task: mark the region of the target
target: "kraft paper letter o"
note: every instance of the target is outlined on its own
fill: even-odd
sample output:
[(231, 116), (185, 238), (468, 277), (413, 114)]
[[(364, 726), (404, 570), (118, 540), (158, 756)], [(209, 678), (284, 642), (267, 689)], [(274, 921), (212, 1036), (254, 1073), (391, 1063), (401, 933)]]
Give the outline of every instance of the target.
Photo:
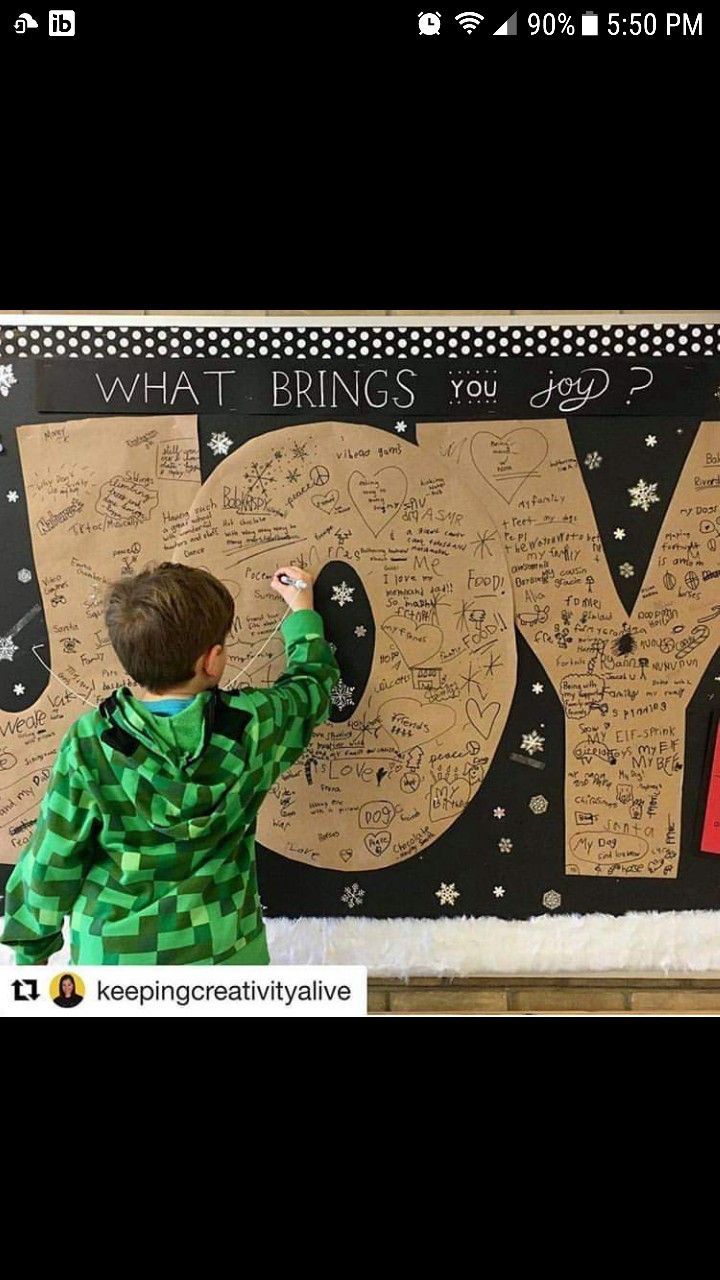
[[(502, 735), (515, 687), (516, 663), (512, 595), (502, 538), (479, 495), (473, 474), (451, 466), (437, 453), (371, 427), (325, 422), (273, 430), (241, 446), (215, 469), (196, 498), (175, 556), (209, 570), (227, 584), (236, 602), (237, 630), (229, 645), (226, 686), (262, 646), (285, 607), (268, 585), (277, 565), (295, 563), (309, 569), (316, 578), (325, 565), (337, 565), (337, 580), (325, 609), (326, 635), (333, 641), (333, 619), (354, 609), (354, 594), (342, 571), (343, 562), (359, 575), (372, 610), (376, 637), (369, 678), (349, 718), (320, 725), (303, 755), (279, 780), (259, 811), (258, 838), (268, 849), (313, 866), (363, 871), (381, 869), (413, 857), (433, 843), (455, 822), (480, 788)], [(270, 684), (284, 670), (283, 644), (278, 634), (241, 681), (247, 685)], [(346, 709), (354, 691), (345, 684), (338, 699)], [(359, 625), (354, 643), (367, 641)]]

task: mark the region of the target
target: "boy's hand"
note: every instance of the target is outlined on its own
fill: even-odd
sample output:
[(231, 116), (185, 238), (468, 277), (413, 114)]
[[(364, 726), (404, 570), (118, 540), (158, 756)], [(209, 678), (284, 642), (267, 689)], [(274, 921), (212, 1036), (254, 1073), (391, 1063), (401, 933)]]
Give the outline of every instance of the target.
[[(278, 593), (293, 612), (303, 609), (313, 609), (313, 578), (309, 572), (296, 566), (281, 566), (276, 572), (271, 582), (271, 588)], [(300, 592), (295, 586), (289, 586), (279, 581), (280, 573), (294, 580), (301, 580), (308, 585)]]

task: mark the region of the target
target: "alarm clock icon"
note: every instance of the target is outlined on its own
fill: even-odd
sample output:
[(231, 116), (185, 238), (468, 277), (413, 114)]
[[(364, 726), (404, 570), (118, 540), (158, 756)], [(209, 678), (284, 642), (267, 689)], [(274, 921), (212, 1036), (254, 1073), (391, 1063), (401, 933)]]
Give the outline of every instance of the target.
[(418, 25), (420, 34), (427, 35), (432, 35), (439, 34), (441, 19), (441, 14), (436, 11), (432, 12), (420, 12), (418, 16), (419, 20)]

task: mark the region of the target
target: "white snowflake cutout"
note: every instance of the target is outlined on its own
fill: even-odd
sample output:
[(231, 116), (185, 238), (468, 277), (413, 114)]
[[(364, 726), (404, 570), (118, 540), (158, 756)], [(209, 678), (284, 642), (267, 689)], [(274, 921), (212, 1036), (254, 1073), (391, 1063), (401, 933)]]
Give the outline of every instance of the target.
[(17, 385), (17, 380), (13, 372), (13, 367), (11, 363), (6, 365), (0, 364), (0, 393), (3, 397), (7, 397), (12, 386)]
[(0, 660), (12, 661), (15, 653), (19, 649), (14, 643), (11, 637), (0, 637)]
[(353, 883), (352, 886), (347, 886), (344, 891), (340, 900), (352, 910), (355, 906), (361, 905), (365, 895), (365, 891), (361, 889), (357, 883)]
[(441, 906), (450, 906), (454, 907), (456, 901), (460, 894), (456, 889), (454, 883), (448, 884), (442, 882), (440, 887), (435, 894), (438, 898)]
[(333, 705), (339, 710), (343, 710), (350, 706), (354, 706), (354, 687), (347, 686), (341, 679), (332, 687), (330, 698)]
[(652, 504), (660, 501), (657, 491), (657, 482), (649, 483), (640, 478), (636, 485), (628, 489), (631, 499), (631, 507), (639, 507), (646, 513)]
[(339, 585), (332, 586), (332, 593), (331, 602), (337, 603), (342, 607), (348, 603), (354, 603), (353, 599), (354, 587), (349, 587), (344, 581)]
[(521, 745), (521, 749), (531, 756), (538, 752), (543, 752), (545, 739), (538, 734), (535, 729), (529, 733), (522, 735)]
[(225, 432), (214, 432), (211, 436), (208, 442), (208, 446), (215, 456), (227, 455), (234, 442)]

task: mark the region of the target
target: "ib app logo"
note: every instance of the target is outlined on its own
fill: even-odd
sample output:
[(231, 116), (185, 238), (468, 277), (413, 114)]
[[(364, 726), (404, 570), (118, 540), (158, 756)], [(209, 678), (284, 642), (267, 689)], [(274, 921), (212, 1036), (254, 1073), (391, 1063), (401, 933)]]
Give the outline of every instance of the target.
[(49, 10), (49, 32), (50, 36), (75, 36), (75, 10)]

